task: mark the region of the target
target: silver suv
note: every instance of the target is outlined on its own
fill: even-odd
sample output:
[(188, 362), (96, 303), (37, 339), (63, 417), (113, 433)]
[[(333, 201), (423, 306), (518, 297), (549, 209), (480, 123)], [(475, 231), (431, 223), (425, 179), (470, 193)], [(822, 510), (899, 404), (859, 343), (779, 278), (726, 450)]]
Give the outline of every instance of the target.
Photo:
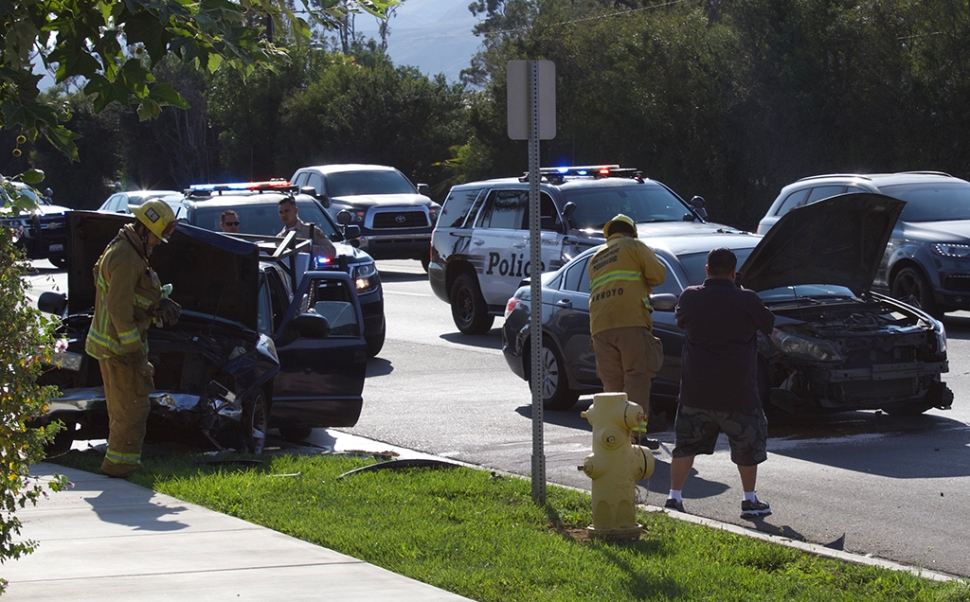
[(341, 210), (348, 210), (354, 218), (351, 223), (360, 226), (359, 247), (376, 259), (419, 259), (426, 271), (429, 263), (431, 234), (441, 207), (429, 198), (430, 190), (427, 184), (420, 183), (416, 186), (403, 174), (393, 167), (361, 164), (335, 164), (299, 168), (290, 179), (291, 183), (303, 189), (309, 186), (334, 219)]
[(764, 234), (790, 209), (841, 194), (867, 192), (879, 193), (902, 200), (907, 203), (894, 229), (873, 283), (873, 289), (918, 306), (937, 317), (948, 311), (970, 308), (970, 182), (939, 172), (901, 172), (884, 174), (835, 174), (814, 176), (801, 179), (783, 188), (758, 226), (758, 234)]

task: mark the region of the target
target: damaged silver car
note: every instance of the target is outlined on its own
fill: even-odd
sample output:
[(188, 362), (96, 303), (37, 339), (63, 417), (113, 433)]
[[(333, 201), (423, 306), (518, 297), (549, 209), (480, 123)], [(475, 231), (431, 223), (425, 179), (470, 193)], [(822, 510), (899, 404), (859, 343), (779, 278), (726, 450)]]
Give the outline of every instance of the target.
[[(308, 271), (309, 256), (293, 238), (266, 241), (238, 239), (180, 223), (170, 243), (156, 250), (151, 261), (162, 282), (172, 285), (171, 297), (183, 307), (181, 317), (175, 326), (149, 329), (149, 359), (156, 368), (147, 441), (200, 433), (218, 447), (261, 453), (269, 427), (279, 427), (282, 436), (303, 436), (313, 427), (354, 426), (360, 414), (367, 355), (361, 311), (353, 284), (346, 273)], [(46, 421), (61, 420), (69, 427), (55, 440), (54, 451), (68, 449), (74, 440), (107, 438), (108, 424), (103, 385), (97, 361), (84, 354), (84, 344), (93, 313), (95, 294), (92, 265), (129, 216), (89, 212), (69, 212), (68, 294), (45, 292), (38, 302), (40, 309), (63, 317), (60, 332), (66, 346), (40, 382), (59, 387), (61, 396), (51, 402)]]
[[(765, 410), (798, 413), (817, 413), (880, 408), (890, 413), (918, 414), (932, 408), (949, 408), (954, 396), (940, 378), (948, 370), (945, 329), (941, 323), (922, 310), (871, 291), (871, 284), (891, 231), (905, 203), (879, 194), (859, 193), (819, 202), (788, 212), (765, 237), (730, 232), (645, 239), (667, 269), (667, 280), (653, 290), (654, 334), (664, 342), (665, 362), (653, 385), (654, 401), (672, 411), (679, 387), (683, 332), (675, 323), (673, 310), (684, 287), (704, 283), (707, 252), (716, 247), (730, 247), (739, 258), (739, 284), (756, 291), (777, 318), (770, 338), (759, 334), (759, 387)], [(601, 391), (589, 336), (587, 263), (596, 249), (590, 249), (559, 270), (542, 276), (543, 396), (547, 408), (570, 408), (580, 395)], [(513, 372), (525, 379), (530, 378), (529, 349), (530, 288), (525, 285), (509, 300), (503, 332), (503, 352)]]

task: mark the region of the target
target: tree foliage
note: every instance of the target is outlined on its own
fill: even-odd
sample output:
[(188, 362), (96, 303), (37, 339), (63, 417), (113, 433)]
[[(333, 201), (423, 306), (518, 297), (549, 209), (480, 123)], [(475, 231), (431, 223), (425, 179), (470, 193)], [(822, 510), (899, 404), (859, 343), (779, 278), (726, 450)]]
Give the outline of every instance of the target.
[(970, 123), (965, 107), (970, 95), (970, 22), (966, 2), (902, 0), (687, 0), (678, 2), (589, 0), (479, 0), (469, 8), (482, 19), (476, 28), (484, 43), (463, 78), (483, 90), (472, 109), (469, 172), (516, 173), (524, 163), (524, 145), (505, 141), (505, 68), (510, 59), (545, 59), (555, 61), (557, 77), (557, 138), (542, 144), (542, 164), (619, 162), (640, 168), (686, 195), (707, 196), (712, 219), (752, 228), (783, 185), (803, 176), (835, 171), (867, 172), (932, 169), (970, 176), (970, 141), (962, 134)]
[(32, 141), (41, 133), (55, 147), (77, 159), (76, 135), (64, 126), (62, 107), (40, 96), (38, 67), (53, 73), (58, 84), (75, 77), (85, 80), (84, 92), (91, 96), (96, 113), (113, 103), (135, 108), (142, 119), (157, 117), (163, 105), (187, 106), (183, 97), (167, 83), (156, 83), (150, 69), (171, 54), (188, 64), (214, 73), (223, 63), (246, 74), (259, 64), (275, 64), (286, 59), (286, 52), (265, 34), (264, 27), (281, 32), (291, 44), (309, 40), (311, 22), (330, 28), (350, 10), (363, 10), (379, 16), (392, 0), (302, 0), (303, 10), (298, 12), (285, 0), (245, 0), (235, 3), (218, 0), (183, 2), (176, 0), (96, 0), (22, 0), (0, 4), (3, 28), (0, 49), (0, 127), (18, 128)]
[[(0, 423), (0, 458), (4, 466), (4, 477), (0, 482), (0, 559), (16, 559), (36, 548), (36, 542), (19, 540), (21, 524), (14, 512), (30, 503), (35, 503), (44, 492), (44, 485), (29, 475), (29, 467), (44, 458), (43, 444), (57, 433), (58, 426), (37, 426), (32, 424), (46, 415), (48, 401), (55, 392), (54, 388), (37, 386), (37, 379), (44, 363), (50, 363), (55, 353), (53, 322), (44, 319), (38, 311), (27, 306), (24, 277), (30, 266), (22, 252), (12, 244), (10, 230), (0, 228), (0, 307), (5, 308), (0, 313), (0, 366), (3, 372), (0, 390), (0, 410), (4, 418)], [(48, 484), (55, 491), (65, 484), (64, 479), (57, 479)], [(12, 192), (12, 185), (5, 179), (1, 185), (6, 195)], [(5, 589), (6, 581), (0, 579), (0, 593)]]

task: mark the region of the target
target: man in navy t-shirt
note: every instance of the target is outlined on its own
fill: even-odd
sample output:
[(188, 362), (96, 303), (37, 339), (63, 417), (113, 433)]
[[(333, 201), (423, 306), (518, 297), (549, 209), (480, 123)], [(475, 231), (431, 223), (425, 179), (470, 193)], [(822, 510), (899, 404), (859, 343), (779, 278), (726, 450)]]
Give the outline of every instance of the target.
[(708, 254), (706, 269), (708, 277), (702, 285), (689, 287), (681, 294), (675, 313), (677, 324), (685, 331), (679, 403), (675, 424), (676, 441), (671, 468), (671, 491), (664, 507), (684, 512), (681, 492), (697, 454), (713, 454), (719, 433), (726, 433), (730, 444), (732, 460), (738, 467), (744, 493), (741, 517), (755, 517), (771, 514), (769, 505), (757, 499), (755, 492), (758, 464), (766, 460), (767, 424), (758, 391), (757, 333), (771, 334), (775, 318), (755, 292), (740, 288), (735, 282), (737, 258), (731, 250), (719, 247)]

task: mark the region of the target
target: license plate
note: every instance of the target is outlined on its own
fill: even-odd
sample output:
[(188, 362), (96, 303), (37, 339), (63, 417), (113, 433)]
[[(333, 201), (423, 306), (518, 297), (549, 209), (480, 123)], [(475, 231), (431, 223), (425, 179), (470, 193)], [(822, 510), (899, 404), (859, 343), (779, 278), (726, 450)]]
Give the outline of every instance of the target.
[(59, 252), (63, 251), (65, 245), (61, 244), (53, 244), (49, 246), (49, 251), (52, 252)]

